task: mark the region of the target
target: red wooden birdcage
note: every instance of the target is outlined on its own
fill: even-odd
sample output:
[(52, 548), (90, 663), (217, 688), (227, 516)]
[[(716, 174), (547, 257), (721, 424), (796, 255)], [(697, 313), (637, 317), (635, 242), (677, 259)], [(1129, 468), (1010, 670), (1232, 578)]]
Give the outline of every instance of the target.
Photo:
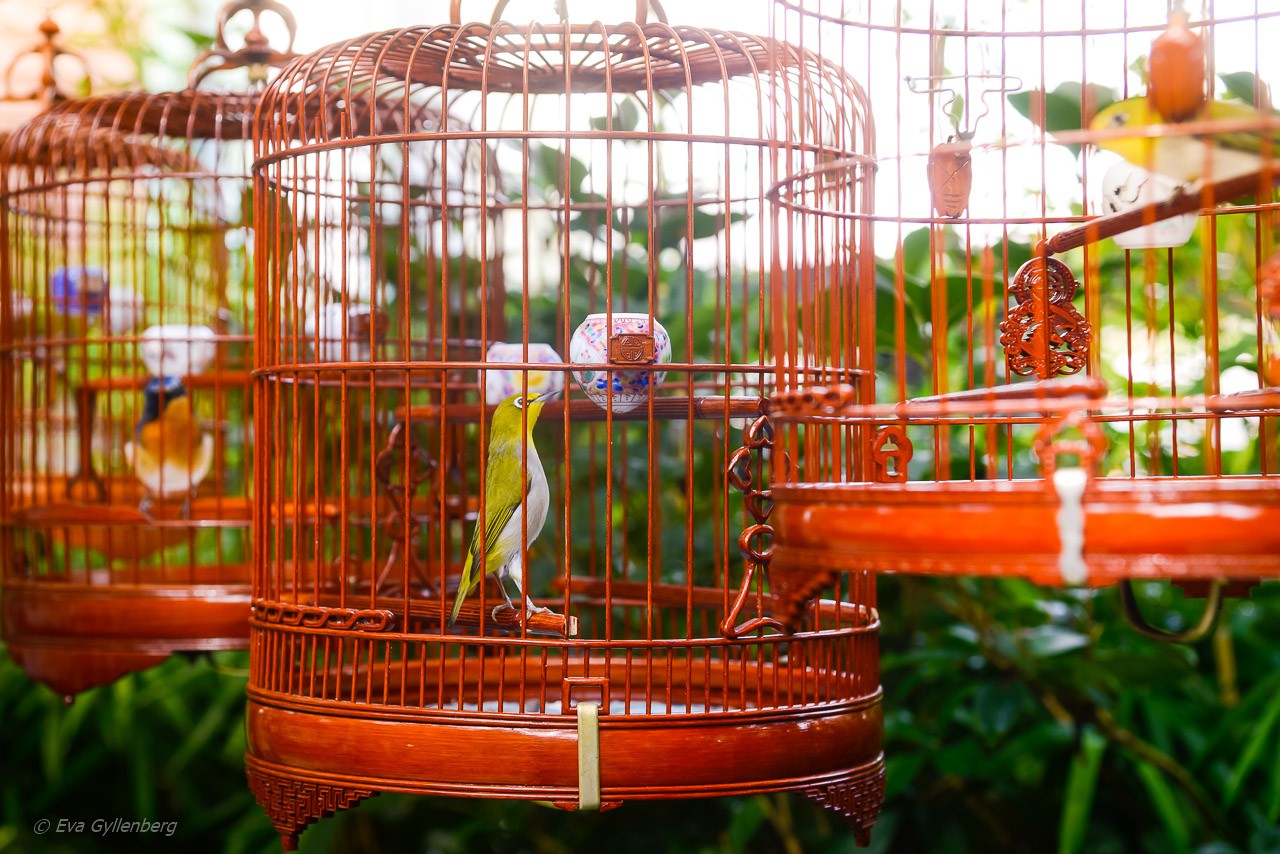
[(272, 9), (294, 26), (287, 10), (265, 0), (230, 4), (220, 25), (241, 11), (253, 12), (245, 48), (233, 53), (223, 39), (193, 67), (190, 88), (170, 94), (130, 93), (62, 101), (16, 130), (4, 147), (3, 264), (0, 268), (0, 395), (5, 413), (0, 451), (0, 560), (4, 565), (3, 628), (7, 651), (29, 676), (68, 696), (162, 661), (172, 653), (245, 647), (249, 596), (249, 498), (251, 282), (249, 209), (250, 121), (258, 96), (197, 88), (209, 71), (248, 66), (253, 75), (288, 58), (266, 46), (257, 25), (260, 12)]
[[(828, 161), (868, 160), (873, 139), (862, 91), (839, 67), (781, 40), (649, 21), (644, 2), (633, 24), (513, 24), (461, 24), (455, 2), (452, 25), (414, 27), (340, 43), (298, 60), (269, 86), (259, 117), (255, 179), (257, 272), (255, 540), (247, 766), (251, 787), (290, 847), (306, 824), (380, 791), (548, 800), (569, 809), (613, 807), (625, 800), (797, 790), (844, 816), (864, 839), (879, 808), (883, 787), (875, 593), (868, 574), (832, 578), (783, 634), (763, 573), (769, 560), (767, 474), (776, 455), (764, 401), (779, 381), (840, 384), (857, 376), (854, 308), (843, 282), (869, 273), (858, 258), (867, 229), (846, 219), (786, 211), (768, 197), (775, 182)], [(852, 213), (870, 203), (870, 171), (824, 188), (833, 209)], [(515, 567), (458, 598), (475, 531), (475, 562)], [(546, 525), (530, 531), (499, 511), (545, 494)], [(509, 524), (518, 535), (503, 547), (486, 529)]]
[[(1280, 307), (1275, 301), (1275, 177), (1269, 141), (1279, 125), (1265, 114), (1263, 78), (1280, 73), (1264, 46), (1280, 31), (1280, 11), (1227, 14), (1208, 3), (1168, 14), (1164, 4), (965, 3), (943, 11), (928, 3), (880, 4), (776, 0), (777, 13), (865, 84), (878, 121), (877, 274), (862, 294), (877, 347), (863, 349), (862, 382), (788, 390), (773, 397), (780, 442), (796, 463), (775, 487), (773, 581), (804, 603), (807, 585), (820, 586), (842, 570), (1020, 577), (1051, 585), (1120, 585), (1127, 618), (1148, 635), (1187, 639), (1206, 631), (1224, 595), (1239, 595), (1280, 569), (1280, 496), (1274, 330)], [(1168, 634), (1149, 625), (1137, 608), (1133, 579), (1167, 579), (1209, 602), (1197, 632)], [(839, 165), (781, 184), (777, 194), (796, 210), (824, 210), (815, 192)], [(1254, 153), (1206, 151), (1201, 142), (1254, 143)]]

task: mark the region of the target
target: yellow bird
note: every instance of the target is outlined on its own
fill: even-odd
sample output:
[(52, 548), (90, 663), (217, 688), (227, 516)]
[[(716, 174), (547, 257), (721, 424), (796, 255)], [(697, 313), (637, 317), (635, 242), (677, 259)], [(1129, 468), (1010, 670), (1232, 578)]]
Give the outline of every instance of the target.
[(125, 458), (146, 490), (139, 510), (148, 515), (153, 500), (185, 495), (183, 518), (189, 517), (190, 499), (211, 468), (213, 460), (213, 437), (201, 429), (192, 412), (190, 399), (184, 386), (176, 377), (165, 380), (153, 379), (144, 388), (144, 411), (135, 428), (135, 439), (124, 446)]
[[(1170, 132), (1157, 136), (1112, 137), (1098, 140), (1097, 147), (1117, 154), (1132, 164), (1181, 182), (1194, 183), (1202, 179), (1215, 182), (1257, 172), (1268, 162), (1280, 156), (1280, 139), (1273, 130), (1264, 135), (1261, 129), (1228, 131), (1209, 135), (1188, 135), (1171, 128)], [(1094, 131), (1139, 130), (1167, 123), (1151, 105), (1147, 96), (1138, 96), (1113, 103), (1098, 113), (1090, 124)], [(1211, 100), (1193, 121), (1261, 122), (1263, 115), (1249, 105)]]
[[(544, 526), (549, 506), (548, 483), (532, 435), (545, 401), (561, 392), (552, 390), (535, 397), (514, 394), (505, 399), (496, 409), (491, 422), (484, 492), (484, 526), (477, 522), (459, 584), (449, 623), (454, 623), (466, 597), (479, 586), (484, 574), (495, 574), (506, 605), (515, 608), (503, 582), (507, 578), (513, 579), (520, 594), (524, 542), (531, 545)], [(475, 564), (483, 555), (484, 573), (475, 572)], [(528, 613), (544, 612), (548, 609), (535, 607), (529, 601)], [(481, 541), (482, 527), (484, 532), (483, 551)], [(527, 464), (522, 471), (522, 458)]]

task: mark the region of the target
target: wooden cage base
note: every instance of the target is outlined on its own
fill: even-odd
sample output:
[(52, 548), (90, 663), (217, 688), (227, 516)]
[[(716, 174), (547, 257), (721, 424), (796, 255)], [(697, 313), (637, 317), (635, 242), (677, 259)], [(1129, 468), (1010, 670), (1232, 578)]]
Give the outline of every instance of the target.
[[(294, 850), (305, 826), (379, 792), (539, 800), (572, 809), (579, 803), (579, 736), (574, 713), (513, 720), (455, 712), (416, 717), (289, 702), (251, 689), (247, 712), (247, 773), (251, 788), (282, 837), (285, 850)], [(879, 693), (856, 701), (748, 713), (675, 715), (602, 714), (599, 719), (600, 808), (609, 808), (633, 799), (677, 799), (796, 791), (840, 815), (851, 826), (859, 843), (865, 845), (884, 798), (882, 699)]]
[[(773, 486), (775, 542), (771, 574), (776, 585), (803, 587), (793, 576), (840, 571), (881, 571), (939, 575), (1019, 577), (1051, 586), (1064, 584), (1059, 513), (1062, 502), (1052, 486), (1042, 480), (890, 483), (822, 483)], [(1103, 586), (1127, 579), (1209, 580), (1240, 581), (1280, 577), (1280, 476), (1240, 476), (1232, 477), (1097, 478), (1084, 488), (1080, 508), (1084, 585)]]
[(109, 683), (123, 675), (157, 665), (173, 653), (242, 649), (248, 645), (249, 584), (95, 584), (7, 579), (3, 595), (3, 636), (10, 655), (29, 677), (68, 697), (95, 686)]

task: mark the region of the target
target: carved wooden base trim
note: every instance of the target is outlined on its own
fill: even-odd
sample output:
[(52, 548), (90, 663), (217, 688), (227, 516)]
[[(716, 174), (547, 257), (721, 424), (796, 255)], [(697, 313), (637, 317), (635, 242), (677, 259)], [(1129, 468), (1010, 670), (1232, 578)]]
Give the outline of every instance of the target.
[(358, 789), (294, 779), (275, 775), (249, 765), (246, 772), (250, 789), (281, 836), (284, 851), (296, 851), (300, 834), (309, 824), (333, 814), (377, 793), (367, 789)]
[(869, 846), (871, 830), (883, 805), (885, 793), (885, 773), (883, 760), (876, 764), (872, 773), (850, 780), (804, 790), (804, 794), (812, 801), (840, 815), (854, 830), (856, 844), (861, 847)]

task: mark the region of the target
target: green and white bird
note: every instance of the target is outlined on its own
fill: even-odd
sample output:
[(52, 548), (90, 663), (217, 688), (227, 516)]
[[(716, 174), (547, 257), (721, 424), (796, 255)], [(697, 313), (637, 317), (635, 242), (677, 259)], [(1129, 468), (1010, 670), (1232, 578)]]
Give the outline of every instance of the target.
[[(1130, 137), (1118, 136), (1098, 140), (1097, 147), (1118, 154), (1130, 163), (1180, 182), (1192, 183), (1205, 179), (1215, 182), (1259, 171), (1267, 161), (1280, 158), (1280, 136), (1271, 130), (1265, 137), (1261, 129), (1229, 131), (1207, 135), (1192, 135), (1173, 132), (1157, 136)], [(1096, 131), (1125, 129), (1139, 130), (1167, 123), (1151, 105), (1147, 96), (1138, 96), (1113, 103), (1098, 113), (1091, 123), (1091, 129)], [(1252, 107), (1241, 103), (1210, 101), (1193, 120), (1247, 123), (1252, 120), (1261, 122), (1264, 116)]]
[[(544, 403), (560, 391), (552, 390), (533, 398), (516, 393), (502, 401), (494, 413), (490, 428), (484, 492), (484, 525), (477, 523), (461, 577), (449, 622), (454, 625), (464, 600), (481, 584), (484, 574), (495, 574), (507, 606), (515, 608), (503, 581), (512, 577), (521, 595), (523, 544), (531, 545), (541, 532), (548, 514), (549, 496), (548, 484), (532, 435)], [(528, 613), (545, 612), (546, 608), (535, 608), (529, 600)], [(475, 570), (483, 550), (484, 572)], [(527, 468), (522, 471), (522, 454), (527, 454)], [(481, 545), (482, 526), (484, 531), (484, 549)], [(528, 533), (522, 538), (522, 524)], [(526, 425), (522, 440), (522, 422)]]

